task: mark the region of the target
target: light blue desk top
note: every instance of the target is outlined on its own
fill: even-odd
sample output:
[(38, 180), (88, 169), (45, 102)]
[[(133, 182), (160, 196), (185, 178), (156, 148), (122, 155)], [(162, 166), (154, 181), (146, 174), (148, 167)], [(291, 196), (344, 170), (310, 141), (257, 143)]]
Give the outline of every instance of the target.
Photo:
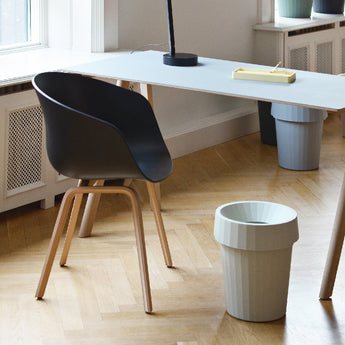
[(272, 66), (264, 66), (231, 61), (199, 57), (199, 65), (192, 67), (177, 67), (164, 65), (162, 61), (163, 52), (151, 51), (126, 54), (112, 58), (69, 67), (67, 71), (88, 75), (118, 79), (155, 85), (212, 93), (229, 96), (288, 104), (333, 111), (345, 110), (345, 77), (320, 73), (301, 71), (296, 71), (296, 81), (290, 84), (257, 81), (237, 80), (232, 79), (232, 71), (240, 67), (249, 68), (272, 68)]

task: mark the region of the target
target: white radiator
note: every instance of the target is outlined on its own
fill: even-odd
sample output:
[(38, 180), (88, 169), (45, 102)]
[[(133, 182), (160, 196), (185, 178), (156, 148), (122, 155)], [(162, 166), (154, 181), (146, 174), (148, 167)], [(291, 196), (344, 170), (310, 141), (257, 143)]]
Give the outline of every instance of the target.
[(270, 65), (274, 66), (278, 61), (282, 61), (282, 66), (299, 70), (305, 70), (314, 71), (322, 73), (337, 74), (345, 72), (345, 21), (338, 17), (333, 19), (325, 20), (301, 20), (294, 22), (290, 20), (284, 25), (280, 24), (268, 23), (254, 26), (256, 34), (255, 59), (257, 63)]
[(46, 208), (54, 206), (55, 195), (65, 192), (69, 188), (76, 185), (76, 181), (62, 176), (59, 176), (51, 166), (46, 155), (45, 144), (45, 133), (43, 116), (42, 111), (35, 93), (33, 90), (20, 92), (12, 92), (16, 89), (7, 89), (4, 95), (0, 96), (0, 162), (2, 163), (0, 169), (0, 212), (15, 208), (36, 201), (41, 201), (41, 207)]

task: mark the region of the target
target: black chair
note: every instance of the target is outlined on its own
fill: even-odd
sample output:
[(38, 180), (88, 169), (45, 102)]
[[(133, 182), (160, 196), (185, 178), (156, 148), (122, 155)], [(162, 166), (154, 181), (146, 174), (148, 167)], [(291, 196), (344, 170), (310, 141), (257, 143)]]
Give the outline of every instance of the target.
[[(61, 204), (46, 259), (36, 293), (37, 298), (43, 297), (62, 232), (74, 200), (60, 264), (62, 267), (66, 262), (83, 194), (92, 193), (119, 193), (127, 195), (130, 199), (132, 207), (145, 311), (150, 314), (152, 306), (142, 216), (137, 194), (132, 188), (123, 186), (99, 186), (96, 181), (123, 179), (137, 179), (146, 181), (152, 209), (153, 210), (166, 265), (172, 268), (172, 263), (164, 227), (153, 183), (157, 183), (168, 177), (172, 169), (172, 161), (163, 139), (150, 104), (147, 99), (135, 92), (98, 80), (76, 74), (56, 72), (49, 72), (36, 75), (32, 82), (38, 96), (44, 115), (46, 130), (46, 143), (49, 160), (58, 173), (73, 178), (79, 179), (78, 187), (67, 190)], [(93, 186), (85, 185), (85, 181), (92, 181)]]

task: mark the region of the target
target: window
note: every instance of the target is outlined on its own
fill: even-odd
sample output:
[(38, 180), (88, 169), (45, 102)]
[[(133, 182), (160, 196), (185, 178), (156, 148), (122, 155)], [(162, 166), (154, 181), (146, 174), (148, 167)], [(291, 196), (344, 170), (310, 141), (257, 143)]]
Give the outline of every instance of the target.
[(39, 29), (40, 17), (39, 19), (40, 7), (39, 0), (0, 0), (0, 50), (3, 50), (25, 46), (39, 43)]

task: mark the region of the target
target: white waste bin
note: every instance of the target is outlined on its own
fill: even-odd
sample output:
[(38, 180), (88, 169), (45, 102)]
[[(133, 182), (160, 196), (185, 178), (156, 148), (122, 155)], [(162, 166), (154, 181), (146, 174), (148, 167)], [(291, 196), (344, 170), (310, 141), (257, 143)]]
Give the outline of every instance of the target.
[(242, 201), (223, 205), (217, 208), (215, 216), (214, 235), (216, 239), (221, 245), (221, 250), (224, 280), (226, 309), (230, 315), (243, 320), (259, 322), (276, 320), (284, 316), (286, 312), (287, 299), (290, 273), (291, 257), (293, 243), (298, 240), (297, 212), (289, 207), (279, 204), (260, 201)]
[(278, 155), (279, 165), (284, 168), (292, 170), (313, 170), (319, 167), (320, 152), (322, 135), (323, 122), (327, 117), (327, 112), (323, 110), (314, 109), (284, 104), (272, 103), (271, 114), (275, 118)]

